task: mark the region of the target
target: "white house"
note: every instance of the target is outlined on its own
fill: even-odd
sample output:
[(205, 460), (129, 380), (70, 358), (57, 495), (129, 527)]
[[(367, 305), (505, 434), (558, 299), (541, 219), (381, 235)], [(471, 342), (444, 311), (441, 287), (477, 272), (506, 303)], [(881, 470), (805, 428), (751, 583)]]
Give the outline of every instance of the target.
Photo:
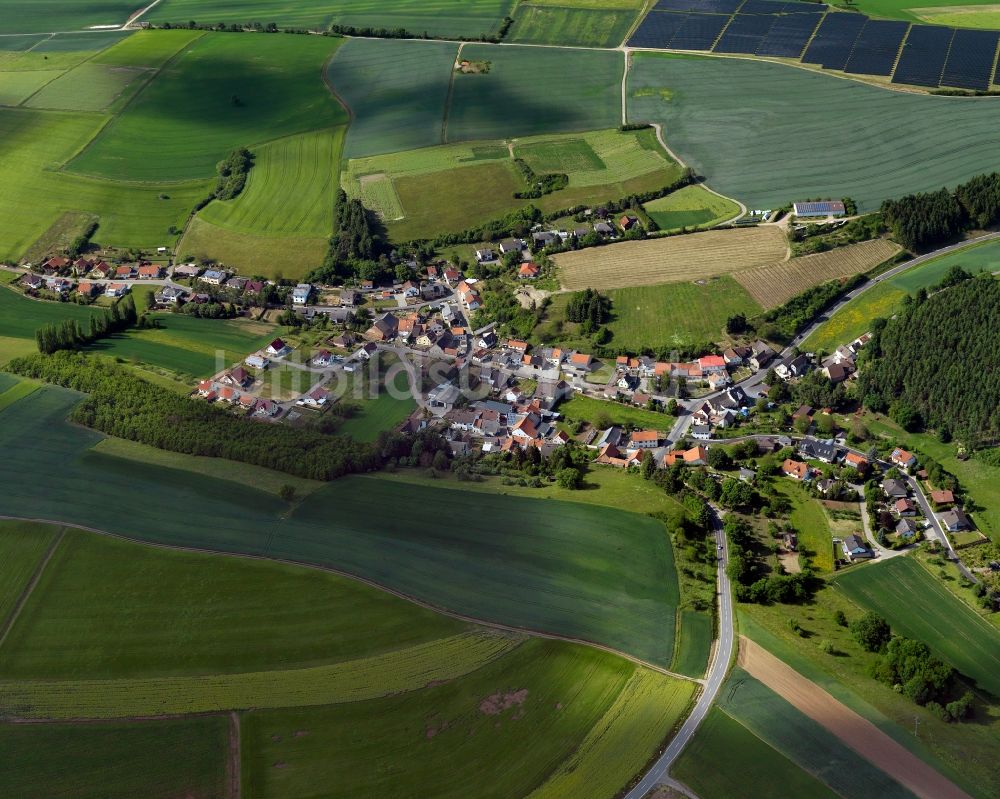
[(312, 285), (307, 283), (300, 283), (292, 290), (292, 301), (294, 305), (305, 305), (308, 301), (313, 289)]
[(258, 369), (267, 369), (270, 363), (269, 359), (259, 353), (255, 353), (246, 357), (245, 362), (250, 367)]
[(200, 278), (202, 282), (212, 285), (220, 285), (228, 278), (228, 273), (220, 270), (207, 270)]
[(291, 352), (291, 348), (280, 338), (276, 338), (267, 346), (266, 351), (267, 354), (272, 357), (282, 357)]

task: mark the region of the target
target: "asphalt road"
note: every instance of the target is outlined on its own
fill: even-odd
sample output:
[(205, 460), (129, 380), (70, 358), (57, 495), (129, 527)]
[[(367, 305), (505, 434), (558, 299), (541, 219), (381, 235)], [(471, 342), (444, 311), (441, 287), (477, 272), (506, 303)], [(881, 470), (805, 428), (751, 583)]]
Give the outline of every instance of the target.
[(719, 610), (719, 637), (702, 691), (692, 711), (665, 750), (634, 788), (625, 795), (625, 799), (641, 799), (659, 784), (665, 783), (680, 787), (668, 777), (669, 769), (693, 737), (712, 706), (727, 674), (733, 651), (734, 633), (732, 595), (726, 569), (728, 561), (728, 549), (718, 512), (713, 507), (713, 517), (717, 547), (721, 546), (718, 568)]

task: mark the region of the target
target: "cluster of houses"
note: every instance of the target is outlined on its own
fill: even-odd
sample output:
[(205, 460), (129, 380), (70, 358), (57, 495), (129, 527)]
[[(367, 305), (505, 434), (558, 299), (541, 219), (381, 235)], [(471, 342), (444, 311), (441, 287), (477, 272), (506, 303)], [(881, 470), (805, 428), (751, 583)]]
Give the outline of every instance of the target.
[(101, 294), (114, 298), (122, 297), (130, 291), (130, 283), (124, 281), (157, 280), (164, 278), (165, 269), (162, 265), (145, 262), (113, 265), (104, 260), (85, 258), (70, 259), (63, 256), (54, 256), (44, 260), (36, 271), (25, 274), (19, 284), (28, 292), (48, 291), (64, 297), (74, 293), (90, 300)]
[[(537, 448), (543, 457), (548, 457), (555, 449), (569, 441), (569, 436), (555, 425), (560, 416), (553, 409), (561, 396), (562, 389), (556, 385), (544, 385), (540, 384), (529, 398), (514, 387), (499, 394), (498, 398), (475, 401), (464, 407), (452, 407), (442, 416), (454, 454), (464, 454), (474, 450), (490, 452)], [(431, 391), (430, 402), (440, 401), (442, 393), (448, 390), (447, 384)]]
[(256, 397), (249, 391), (254, 382), (254, 377), (244, 367), (237, 367), (224, 373), (215, 380), (203, 380), (198, 384), (196, 395), (208, 402), (217, 402), (227, 404), (246, 411), (248, 416), (261, 419), (273, 419), (281, 414), (281, 406), (272, 400)]
[(550, 247), (560, 247), (593, 235), (602, 240), (614, 240), (639, 226), (640, 221), (635, 215), (626, 213), (617, 218), (608, 217), (593, 223), (582, 224), (573, 230), (559, 229), (544, 229), (539, 224), (531, 233), (530, 242), (518, 237), (507, 238), (499, 242), (496, 248), (490, 247), (476, 250), (475, 255), (477, 262), (484, 264), (495, 263), (511, 253), (525, 259), (522, 265), (534, 266), (536, 271), (532, 276), (520, 271), (518, 277), (525, 279), (537, 278), (538, 267), (530, 262), (531, 252), (538, 252)]
[(843, 382), (856, 374), (856, 358), (861, 349), (870, 341), (871, 335), (867, 333), (849, 344), (840, 346), (822, 362), (822, 372), (832, 383), (837, 384)]

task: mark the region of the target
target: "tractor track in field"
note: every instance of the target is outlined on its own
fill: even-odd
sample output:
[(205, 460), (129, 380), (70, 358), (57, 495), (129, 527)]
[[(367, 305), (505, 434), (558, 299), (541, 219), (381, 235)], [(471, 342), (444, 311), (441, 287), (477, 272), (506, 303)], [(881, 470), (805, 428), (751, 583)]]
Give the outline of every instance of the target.
[(0, 629), (0, 648), (4, 643), (36, 586), (40, 580), (45, 569), (66, 533), (66, 525), (60, 525), (61, 529), (49, 545), (45, 553), (37, 565), (30, 579), (22, 591), (10, 613)]
[(60, 526), (65, 530), (70, 528), (115, 539), (166, 550), (238, 558), (276, 563), (326, 572), (369, 586), (426, 609), (460, 621), (506, 632), (585, 646), (618, 656), (635, 664), (652, 670), (669, 677), (703, 685), (705, 680), (681, 674), (609, 646), (585, 639), (572, 637), (526, 627), (515, 626), (460, 613), (408, 594), (376, 581), (331, 566), (270, 556), (201, 547), (169, 544), (147, 540), (84, 525), (52, 519), (5, 515), (0, 515), (0, 520), (22, 521)]

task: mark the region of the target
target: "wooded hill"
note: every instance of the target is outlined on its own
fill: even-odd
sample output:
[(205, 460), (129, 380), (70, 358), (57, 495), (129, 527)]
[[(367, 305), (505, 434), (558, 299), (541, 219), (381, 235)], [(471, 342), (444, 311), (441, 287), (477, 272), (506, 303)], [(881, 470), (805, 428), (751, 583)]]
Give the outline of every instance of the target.
[(928, 297), (924, 291), (907, 300), (897, 318), (873, 327), (873, 339), (865, 349), (859, 379), (859, 387), (866, 406), (880, 412), (887, 411), (899, 423), (911, 431), (926, 427), (938, 430), (945, 441), (953, 435), (971, 447), (1000, 437), (1000, 350), (996, 333), (1000, 328), (1000, 283), (987, 275), (963, 281)]

